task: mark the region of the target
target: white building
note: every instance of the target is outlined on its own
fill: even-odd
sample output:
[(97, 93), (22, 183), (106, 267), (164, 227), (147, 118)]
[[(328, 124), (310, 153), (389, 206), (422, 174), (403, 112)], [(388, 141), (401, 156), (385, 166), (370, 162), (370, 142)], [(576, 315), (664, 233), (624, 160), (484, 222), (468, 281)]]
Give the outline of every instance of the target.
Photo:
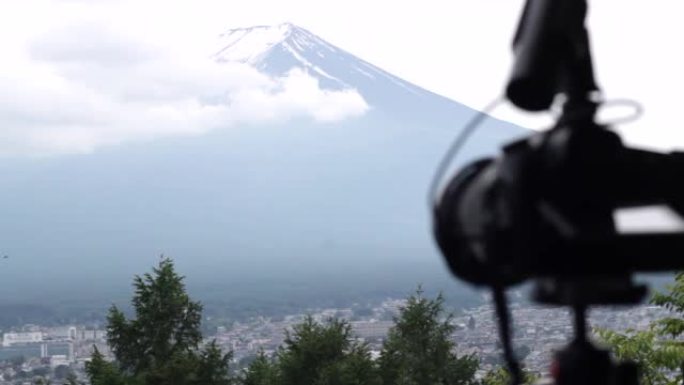
[(68, 340), (72, 341), (77, 339), (78, 335), (76, 327), (72, 326), (62, 326), (58, 327), (48, 328), (44, 339), (57, 340)]
[(43, 332), (11, 332), (9, 333), (4, 333), (3, 336), (2, 346), (7, 347), (19, 344), (39, 343), (43, 341)]
[(89, 340), (94, 341), (102, 341), (106, 340), (106, 330), (88, 329), (79, 329), (76, 333), (76, 340), (87, 341)]
[(51, 356), (50, 357), (50, 365), (52, 369), (56, 368), (58, 366), (64, 365), (68, 366), (70, 363), (68, 358), (67, 355), (53, 355)]

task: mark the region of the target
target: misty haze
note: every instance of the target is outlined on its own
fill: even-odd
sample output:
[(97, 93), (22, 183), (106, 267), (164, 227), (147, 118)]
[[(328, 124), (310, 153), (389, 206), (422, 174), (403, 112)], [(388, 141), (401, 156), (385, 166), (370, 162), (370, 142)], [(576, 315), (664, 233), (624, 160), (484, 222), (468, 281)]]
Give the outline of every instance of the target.
[[(0, 7), (0, 39), (3, 43), (0, 83), (0, 385), (388, 385), (411, 384), (507, 385), (519, 359), (521, 384), (529, 385), (554, 372), (554, 353), (568, 343), (591, 339), (611, 347), (614, 360), (632, 360), (641, 365), (645, 385), (670, 385), (681, 382), (684, 349), (681, 345), (684, 274), (636, 276), (657, 290), (651, 300), (632, 307), (610, 306), (589, 309), (572, 295), (596, 296), (628, 286), (628, 275), (595, 274), (590, 285), (565, 271), (596, 263), (592, 254), (562, 260), (536, 257), (576, 252), (562, 245), (616, 235), (594, 231), (607, 223), (623, 234), (659, 233), (680, 234), (684, 223), (676, 206), (630, 207), (651, 192), (649, 183), (628, 184), (624, 191), (607, 181), (630, 176), (637, 166), (656, 167), (639, 157), (632, 164), (604, 149), (617, 141), (574, 142), (570, 128), (595, 112), (623, 143), (670, 151), (682, 131), (668, 132), (676, 116), (682, 60), (665, 40), (680, 25), (674, 3), (654, 9), (633, 1), (617, 6), (590, 0), (590, 19), (578, 12), (571, 15), (593, 32), (589, 40), (597, 52), (595, 85), (587, 39), (563, 41), (586, 30), (563, 26), (548, 38), (575, 48), (571, 55), (528, 54), (557, 64), (550, 72), (530, 71), (528, 84), (548, 86), (548, 108), (524, 108), (508, 93), (525, 48), (549, 49), (533, 36), (511, 42), (524, 1), (392, 3), (251, 0), (239, 4), (216, 0), (193, 2), (132, 1), (28, 0)], [(613, 211), (615, 221), (597, 224), (581, 215), (618, 200), (629, 207)], [(607, 170), (604, 159), (633, 168), (604, 173), (590, 181), (566, 177)], [(643, 171), (639, 176), (666, 186), (678, 184), (675, 173), (652, 178)], [(641, 102), (647, 108), (640, 126), (621, 126), (642, 113)], [(540, 296), (555, 294), (555, 306), (541, 306)], [(596, 206), (592, 189), (611, 192)], [(502, 324), (511, 328), (510, 344), (503, 343)], [(583, 65), (560, 65), (578, 57)], [(560, 3), (537, 1), (553, 10)], [(636, 17), (645, 28), (632, 28)]]

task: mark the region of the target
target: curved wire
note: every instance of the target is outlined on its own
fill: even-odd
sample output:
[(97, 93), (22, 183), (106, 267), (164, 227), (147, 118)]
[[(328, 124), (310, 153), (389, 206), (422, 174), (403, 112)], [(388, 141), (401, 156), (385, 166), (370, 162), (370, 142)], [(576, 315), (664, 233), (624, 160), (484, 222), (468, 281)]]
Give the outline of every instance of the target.
[(489, 113), (497, 107), (503, 101), (503, 97), (500, 96), (490, 102), (466, 123), (460, 133), (451, 144), (441, 159), (436, 169), (431, 181), (428, 193), (428, 205), (432, 210), (436, 206), (439, 198), (438, 193), (439, 187), (449, 166), (460, 152), (468, 139), (481, 124), (489, 115)]
[(609, 99), (602, 103), (601, 107), (627, 106), (633, 108), (633, 114), (603, 123), (608, 125), (621, 124), (629, 123), (638, 119), (643, 115), (644, 111), (643, 105), (637, 101), (632, 99)]
[[(570, 114), (565, 114), (561, 106), (552, 111), (557, 122), (562, 118), (566, 121), (573, 120), (574, 118), (586, 116), (587, 111), (595, 112), (594, 120), (596, 120), (598, 124), (609, 126), (619, 124), (629, 123), (636, 120), (642, 116), (644, 111), (642, 104), (635, 100), (626, 98), (622, 99), (615, 99), (599, 100), (595, 101), (597, 104), (596, 111), (592, 111), (585, 108)], [(598, 121), (597, 116), (600, 110), (616, 106), (625, 106), (632, 107), (633, 111), (631, 115), (622, 116), (612, 120)], [(562, 106), (562, 102), (558, 104)]]

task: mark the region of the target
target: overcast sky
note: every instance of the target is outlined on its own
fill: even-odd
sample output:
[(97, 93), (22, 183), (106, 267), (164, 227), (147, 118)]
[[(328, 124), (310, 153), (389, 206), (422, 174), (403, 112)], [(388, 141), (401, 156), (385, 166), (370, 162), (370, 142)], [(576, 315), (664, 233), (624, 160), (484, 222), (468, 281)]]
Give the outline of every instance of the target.
[[(0, 2), (0, 42), (3, 51), (0, 72), (0, 154), (88, 152), (101, 145), (122, 143), (131, 138), (152, 139), (162, 134), (200, 134), (221, 124), (259, 119), (279, 119), (306, 114), (317, 120), (335, 120), (362, 114), (368, 106), (354, 93), (325, 93), (303, 74), (297, 73), (282, 79), (272, 79), (239, 66), (217, 67), (205, 61), (216, 48), (216, 37), (223, 29), (289, 21), (308, 29), (332, 43), (411, 82), (476, 108), (500, 94), (511, 64), (510, 42), (523, 2), (519, 0), (452, 0), (392, 1), (256, 0), (132, 1), (100, 0), (24, 0)], [(680, 40), (684, 33), (684, 4), (676, 0), (644, 0), (598, 1), (590, 1), (590, 23), (598, 80), (608, 98), (631, 98), (643, 103), (646, 112), (640, 120), (619, 128), (630, 143), (665, 149), (684, 146), (684, 125), (680, 121), (680, 96), (684, 81), (684, 59)], [(523, 124), (537, 124), (503, 109), (497, 114)], [(268, 116), (257, 116), (263, 105), (270, 105)], [(629, 109), (613, 115), (629, 114)]]

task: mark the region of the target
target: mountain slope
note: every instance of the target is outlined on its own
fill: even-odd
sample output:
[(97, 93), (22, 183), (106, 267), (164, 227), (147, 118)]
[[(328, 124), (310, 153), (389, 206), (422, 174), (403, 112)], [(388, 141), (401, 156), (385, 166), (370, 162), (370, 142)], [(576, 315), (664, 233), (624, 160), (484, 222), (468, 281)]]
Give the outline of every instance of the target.
[[(93, 154), (17, 160), (0, 163), (0, 177), (4, 181), (0, 194), (0, 251), (10, 256), (0, 281), (0, 301), (23, 299), (43, 300), (69, 298), (108, 302), (127, 290), (131, 275), (146, 270), (162, 252), (173, 257), (203, 299), (254, 301), (268, 297), (305, 305), (313, 298), (367, 296), (407, 293), (418, 282), (443, 287), (451, 282), (433, 245), (425, 196), (432, 173), (444, 149), (474, 111), (395, 77), (293, 25), (230, 30), (221, 39), (225, 48), (217, 53), (216, 60), (246, 62), (271, 74), (283, 74), (295, 67), (317, 77), (325, 89), (353, 88), (360, 92), (373, 109), (363, 117), (327, 124), (303, 120), (223, 129), (200, 137), (168, 139), (103, 149)], [(462, 154), (461, 161), (494, 152), (500, 144), (524, 131), (494, 119), (478, 131)], [(301, 294), (300, 302), (287, 296), (293, 291)]]
[[(352, 88), (358, 90), (373, 108), (384, 113), (404, 118), (414, 118), (416, 110), (444, 116), (472, 111), (453, 101), (433, 93), (389, 73), (325, 41), (307, 30), (289, 23), (285, 23), (275, 26), (259, 26), (247, 28), (230, 29), (220, 36), (221, 49), (214, 55), (214, 59), (220, 62), (239, 62), (249, 64), (268, 74), (279, 76), (283, 75), (293, 68), (303, 69), (318, 80), (322, 88), (335, 90)], [(406, 109), (411, 112), (405, 114)]]

